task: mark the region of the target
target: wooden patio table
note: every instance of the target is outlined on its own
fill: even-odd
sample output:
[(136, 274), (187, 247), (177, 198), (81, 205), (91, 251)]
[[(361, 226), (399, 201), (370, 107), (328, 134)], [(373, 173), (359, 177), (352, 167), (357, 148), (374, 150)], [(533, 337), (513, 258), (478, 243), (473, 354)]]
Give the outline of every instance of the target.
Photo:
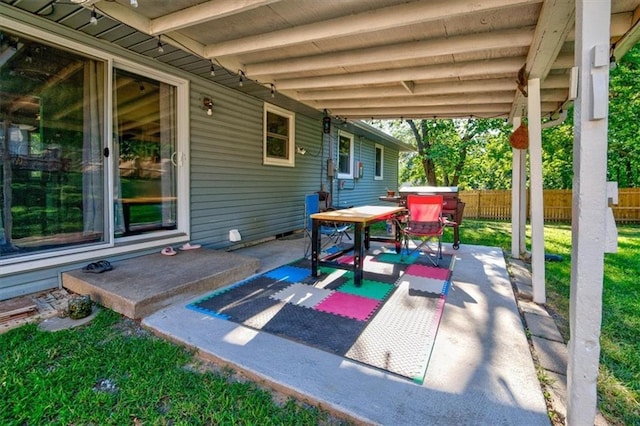
[[(364, 251), (369, 248), (369, 241), (383, 241), (395, 243), (396, 251), (400, 250), (400, 233), (397, 226), (394, 237), (370, 237), (368, 228), (374, 223), (396, 218), (406, 212), (405, 207), (367, 206), (361, 206), (346, 209), (342, 209), (317, 213), (310, 215), (312, 222), (312, 246), (311, 250), (312, 262), (312, 276), (318, 277), (318, 266), (330, 266), (336, 268), (354, 270), (354, 284), (359, 287), (362, 283), (364, 256)], [(323, 222), (331, 222), (350, 223), (354, 225), (354, 245), (344, 249), (324, 259), (320, 259), (321, 243), (319, 229)], [(354, 252), (354, 260), (352, 264), (339, 263), (332, 260), (352, 248)]]

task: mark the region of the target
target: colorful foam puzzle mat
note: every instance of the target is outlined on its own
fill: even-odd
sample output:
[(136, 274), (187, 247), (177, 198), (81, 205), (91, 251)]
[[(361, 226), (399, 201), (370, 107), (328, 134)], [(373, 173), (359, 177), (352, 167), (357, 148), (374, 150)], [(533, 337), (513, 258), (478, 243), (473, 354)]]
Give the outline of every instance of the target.
[[(250, 278), (214, 292), (188, 305), (190, 309), (301, 343), (422, 383), (424, 378), (451, 282), (454, 260), (452, 255), (444, 254), (436, 268), (424, 254), (396, 254), (392, 249), (384, 250), (367, 255), (364, 262), (362, 286), (354, 285), (353, 272), (342, 269), (322, 266), (318, 277), (311, 276), (311, 261), (302, 259)], [(348, 255), (337, 260), (343, 263), (352, 260)]]

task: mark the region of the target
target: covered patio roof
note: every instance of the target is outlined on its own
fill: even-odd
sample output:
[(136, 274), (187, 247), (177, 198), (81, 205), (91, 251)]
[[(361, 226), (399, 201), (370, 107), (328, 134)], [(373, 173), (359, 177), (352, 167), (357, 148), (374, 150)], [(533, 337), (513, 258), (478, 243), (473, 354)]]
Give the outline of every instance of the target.
[[(604, 246), (616, 225), (607, 225), (607, 196), (606, 174), (608, 57), (620, 57), (640, 40), (640, 0), (587, 1), (574, 0), (416, 0), (208, 0), (1, 0), (2, 2), (207, 79), (316, 119), (326, 113), (342, 120), (420, 118), (508, 118), (517, 123), (520, 116), (528, 116), (532, 230), (532, 268), (535, 302), (544, 303), (544, 229), (542, 217), (542, 161), (541, 118), (555, 115), (575, 97), (573, 233), (571, 292), (571, 341), (569, 347), (567, 424), (592, 424), (595, 413), (602, 301)], [(514, 154), (514, 189), (513, 211), (524, 212), (526, 151)], [(514, 242), (524, 241), (524, 220), (514, 214)]]
[[(575, 5), (573, 1), (499, 0), (472, 2), (464, 0), (409, 1), (403, 0), (223, 0), (219, 1), (179, 0), (163, 2), (143, 0), (1, 0), (7, 3), (176, 67), (291, 109), (300, 110), (293, 100), (303, 103), (307, 114), (316, 115), (326, 110), (332, 116), (350, 120), (363, 119), (502, 117), (507, 118), (524, 115), (526, 86), (528, 78), (539, 78), (541, 82), (541, 113), (543, 117), (561, 111), (569, 97), (571, 69), (574, 65), (574, 29)], [(613, 0), (611, 10), (611, 55), (620, 57), (639, 40), (640, 0)], [(95, 7), (97, 25), (88, 23)], [(164, 52), (157, 51), (160, 42)]]

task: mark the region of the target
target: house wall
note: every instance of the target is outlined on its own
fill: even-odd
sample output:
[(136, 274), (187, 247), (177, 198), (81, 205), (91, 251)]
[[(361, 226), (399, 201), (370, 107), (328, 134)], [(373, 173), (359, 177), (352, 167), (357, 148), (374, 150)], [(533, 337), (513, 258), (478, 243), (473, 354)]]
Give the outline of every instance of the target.
[[(386, 189), (397, 190), (398, 182), (398, 151), (377, 141), (360, 136), (356, 133), (354, 144), (354, 161), (364, 163), (364, 177), (357, 179), (334, 180), (332, 185), (333, 191), (333, 206), (342, 208), (357, 205), (390, 205), (381, 201), (377, 198), (386, 194)], [(375, 143), (382, 144), (384, 148), (383, 161), (383, 180), (375, 180)], [(352, 133), (355, 131), (353, 127), (345, 126), (345, 130)], [(333, 156), (337, 158), (337, 144), (335, 142)], [(337, 134), (335, 131), (333, 136)]]
[[(343, 188), (339, 189), (337, 181), (327, 178), (326, 161), (330, 154), (330, 147), (334, 147), (333, 158), (338, 145), (330, 140), (337, 137), (338, 126), (332, 126), (332, 137), (323, 136), (321, 121), (296, 113), (296, 144), (306, 150), (306, 155), (296, 155), (295, 167), (262, 166), (263, 101), (106, 43), (48, 22), (28, 16), (24, 19), (29, 23), (35, 19), (39, 28), (86, 44), (120, 56), (190, 80), (190, 232), (192, 241), (214, 249), (230, 249), (235, 243), (229, 242), (229, 229), (239, 229), (243, 244), (302, 229), (304, 221), (304, 195), (324, 188), (333, 190), (334, 205), (380, 204), (377, 197), (383, 194), (386, 187), (397, 187), (398, 149), (387, 145), (384, 152), (384, 181), (374, 181), (374, 143), (385, 143), (361, 137), (352, 129), (348, 130), (356, 136), (355, 161), (363, 161), (365, 165), (363, 178), (356, 181), (346, 181)], [(0, 274), (0, 300), (40, 291), (60, 286), (60, 274), (65, 271), (80, 268), (91, 260), (73, 262), (60, 255), (60, 262), (55, 266), (9, 274)], [(156, 248), (106, 255), (96, 250), (95, 257), (114, 261), (155, 252)], [(202, 108), (203, 96), (213, 98), (213, 116), (208, 116)]]
[[(390, 147), (384, 147), (384, 181), (374, 180), (375, 143), (381, 143), (356, 135), (354, 160), (365, 163), (363, 179), (345, 180), (343, 188), (339, 189), (338, 181), (327, 178), (326, 165), (333, 146), (333, 158), (337, 157), (337, 144), (330, 141), (337, 136), (338, 126), (333, 126), (330, 137), (323, 135), (321, 122), (296, 113), (296, 145), (307, 150), (305, 155), (296, 154), (296, 167), (262, 166), (262, 133), (263, 101), (239, 94), (225, 87), (215, 86), (196, 77), (192, 81), (191, 91), (191, 240), (215, 249), (229, 247), (229, 230), (238, 229), (244, 241), (255, 241), (301, 229), (304, 225), (304, 195), (324, 189), (328, 191), (333, 188), (333, 205), (342, 207), (352, 205), (381, 204), (377, 197), (384, 194), (386, 187), (396, 188), (398, 172), (398, 150)], [(199, 107), (204, 93), (214, 98), (214, 114), (210, 117)]]
[[(320, 158), (312, 155), (321, 145), (321, 123), (296, 113), (296, 144), (306, 149), (307, 155), (296, 155), (296, 167), (262, 166), (263, 101), (239, 94), (223, 87), (213, 87), (198, 79), (192, 81), (191, 104), (191, 219), (192, 241), (214, 248), (229, 247), (229, 230), (238, 229), (244, 241), (253, 241), (303, 228), (303, 194), (319, 190), (318, 173)], [(213, 117), (209, 117), (200, 109), (197, 101), (201, 93), (212, 93), (215, 105)]]

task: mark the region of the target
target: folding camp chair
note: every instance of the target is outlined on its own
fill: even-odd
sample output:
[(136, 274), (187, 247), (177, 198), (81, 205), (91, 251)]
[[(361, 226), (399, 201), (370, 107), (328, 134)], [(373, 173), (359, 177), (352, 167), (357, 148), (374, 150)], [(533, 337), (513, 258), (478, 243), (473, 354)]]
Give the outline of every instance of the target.
[[(304, 218), (305, 222), (304, 235), (307, 240), (305, 247), (305, 257), (307, 257), (310, 253), (312, 238), (312, 221), (310, 215), (320, 212), (319, 194), (317, 193), (305, 195), (305, 214)], [(351, 228), (349, 224), (336, 223), (332, 222), (324, 222), (319, 228), (320, 237), (324, 236), (328, 237), (322, 245), (323, 248), (331, 244), (338, 245), (342, 242), (342, 238), (346, 235), (350, 240), (350, 237), (347, 232)]]
[[(442, 237), (444, 225), (442, 214), (443, 199), (442, 195), (408, 195), (406, 205), (408, 212), (408, 216), (405, 224), (401, 229), (401, 234), (405, 250), (402, 252), (412, 254), (419, 250), (435, 255), (435, 261), (433, 256), (427, 256), (436, 267), (442, 257)], [(437, 248), (434, 249), (428, 245), (431, 240), (437, 240)], [(409, 252), (409, 241), (411, 241), (417, 246)], [(413, 241), (414, 239), (419, 240), (418, 242)]]

